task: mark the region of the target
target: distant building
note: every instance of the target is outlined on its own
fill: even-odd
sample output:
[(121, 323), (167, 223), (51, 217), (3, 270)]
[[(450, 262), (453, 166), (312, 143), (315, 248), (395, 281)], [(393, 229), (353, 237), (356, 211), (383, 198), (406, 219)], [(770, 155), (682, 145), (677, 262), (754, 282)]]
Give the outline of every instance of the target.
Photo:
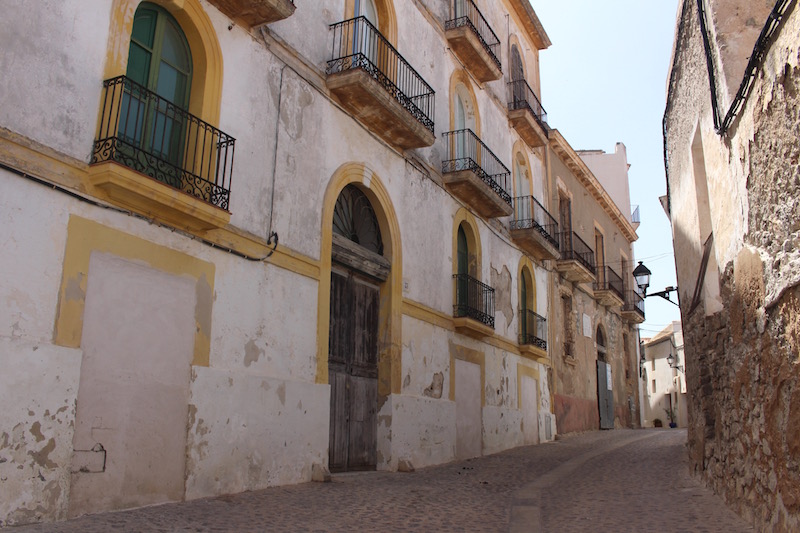
[(800, 199), (798, 123), (800, 95), (800, 13), (794, 1), (685, 0), (679, 8), (664, 120), (665, 161), (667, 170), (667, 208), (672, 225), (686, 359), (688, 410), (688, 449), (692, 469), (761, 531), (800, 532), (800, 249)]
[(652, 338), (643, 339), (642, 379), (643, 383), (642, 410), (642, 427), (667, 427), (672, 420), (680, 428), (687, 428), (687, 406), (683, 338), (680, 321), (674, 321)]

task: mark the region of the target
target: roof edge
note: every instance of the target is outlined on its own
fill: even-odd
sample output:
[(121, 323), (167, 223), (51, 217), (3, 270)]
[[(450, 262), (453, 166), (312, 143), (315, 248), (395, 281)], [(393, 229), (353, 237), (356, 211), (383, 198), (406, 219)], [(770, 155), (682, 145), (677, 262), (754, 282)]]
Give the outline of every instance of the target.
[(526, 30), (540, 51), (553, 45), (549, 37), (545, 31), (541, 22), (530, 3), (529, 0), (509, 0), (513, 8), (517, 14), (522, 20)]
[(557, 129), (551, 129), (549, 133), (550, 146), (557, 154), (565, 158), (564, 162), (570, 170), (576, 173), (579, 181), (588, 190), (631, 243), (638, 240), (638, 235), (632, 225), (585, 163)]

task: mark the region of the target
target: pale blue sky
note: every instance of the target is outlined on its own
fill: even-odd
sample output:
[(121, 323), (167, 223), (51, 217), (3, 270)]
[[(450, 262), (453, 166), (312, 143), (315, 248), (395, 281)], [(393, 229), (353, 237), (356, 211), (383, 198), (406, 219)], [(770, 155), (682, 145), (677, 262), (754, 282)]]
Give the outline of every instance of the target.
[[(566, 1), (530, 0), (552, 43), (551, 47), (540, 53), (542, 94), (542, 105), (546, 109), (550, 126), (559, 130), (575, 149), (601, 149), (613, 153), (616, 141), (625, 144), (630, 165), (629, 178), (632, 204), (640, 206), (641, 224), (637, 231), (639, 239), (634, 245), (636, 259), (644, 262), (653, 273), (649, 292), (655, 292), (676, 283), (670, 224), (657, 198), (666, 191), (661, 127), (665, 104), (665, 94), (678, 0), (572, 0)], [(657, 297), (645, 299), (646, 322), (641, 325), (641, 337), (649, 337), (680, 316), (677, 307)]]

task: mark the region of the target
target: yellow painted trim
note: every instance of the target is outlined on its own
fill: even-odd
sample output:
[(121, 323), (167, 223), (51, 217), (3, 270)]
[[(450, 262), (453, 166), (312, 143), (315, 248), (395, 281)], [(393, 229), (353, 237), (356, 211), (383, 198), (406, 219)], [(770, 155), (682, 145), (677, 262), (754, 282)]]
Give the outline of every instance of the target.
[[(70, 158), (34, 141), (0, 127), (0, 162), (36, 177), (62, 187), (99, 198), (105, 197), (92, 186), (89, 176), (91, 167), (84, 162)], [(182, 227), (174, 222), (167, 221), (160, 213), (149, 213), (155, 220), (186, 231), (207, 241), (224, 250), (232, 250), (254, 258), (266, 257), (271, 250), (264, 238), (245, 231), (230, 225), (220, 228), (204, 231), (187, 227)], [(282, 245), (265, 262), (315, 280), (319, 280), (320, 262)], [(141, 210), (126, 208), (142, 216), (149, 216)], [(120, 205), (111, 198), (105, 198), (109, 203)]]
[(482, 253), (479, 229), (476, 219), (466, 208), (461, 207), (454, 216), (452, 242), (452, 271), (454, 274), (458, 272), (457, 243), (458, 228), (463, 222), (470, 252), (469, 265), (470, 275), (477, 279), (481, 279), (482, 273), (481, 263)]
[[(517, 279), (520, 281), (527, 271), (531, 287), (530, 301), (525, 304), (529, 303), (533, 306), (528, 308), (538, 313), (535, 271), (534, 264), (527, 255), (522, 255), (519, 262)], [(521, 301), (521, 283), (518, 289), (519, 298)]]
[(181, 229), (202, 231), (216, 227), (225, 227), (230, 221), (230, 213), (193, 196), (133, 170), (115, 161), (107, 161), (89, 166), (88, 171), (88, 180), (93, 188), (93, 194), (100, 198), (140, 213), (149, 218), (162, 218), (171, 224)]
[(62, 278), (59, 294), (53, 341), (58, 345), (79, 349), (81, 344), (84, 311), (90, 259), (93, 252), (108, 253), (122, 258), (144, 263), (153, 268), (177, 276), (188, 276), (196, 280), (198, 299), (195, 311), (196, 329), (193, 360), (192, 364), (196, 366), (209, 366), (212, 311), (214, 296), (215, 264), (211, 263), (148, 241), (75, 215), (71, 215), (67, 226), (67, 238)]
[[(219, 126), (220, 108), (223, 73), (223, 58), (214, 27), (198, 0), (147, 0), (152, 3), (161, 6), (171, 13), (180, 25), (188, 41), (192, 55), (193, 70), (189, 110), (193, 114), (214, 126)], [(131, 34), (135, 12), (142, 0), (114, 0), (112, 6), (106, 62), (104, 70), (104, 80), (126, 74)]]
[(475, 133), (480, 139), (481, 135), (481, 117), (477, 99), (469, 76), (465, 70), (460, 69), (454, 71), (450, 78), (449, 93), (450, 97), (449, 116), (450, 131), (455, 131), (455, 112), (457, 92), (457, 88), (460, 83), (465, 88), (471, 101), (472, 110), (475, 116)]
[[(380, 33), (397, 49), (397, 17), (392, 0), (375, 0), (375, 6), (377, 10), (379, 29)], [(345, 5), (345, 20), (349, 20), (355, 16), (355, 0), (346, 0)]]
[(328, 184), (322, 204), (322, 216), (320, 266), (318, 297), (317, 348), (316, 383), (328, 383), (328, 352), (330, 313), (330, 291), (333, 213), (336, 201), (343, 188), (350, 183), (355, 184), (368, 196), (377, 217), (384, 245), (384, 255), (391, 263), (390, 275), (380, 288), (379, 337), (383, 341), (380, 348), (378, 370), (378, 397), (385, 397), (392, 393), (399, 394), (401, 390), (402, 305), (402, 248), (397, 218), (388, 192), (378, 176), (363, 163), (346, 163), (337, 169)]
[(520, 356), (524, 358), (529, 359), (536, 362), (542, 362), (548, 359), (547, 356), (547, 352), (535, 346), (529, 345), (520, 345), (519, 348)]
[(84, 162), (64, 155), (42, 144), (4, 128), (0, 127), (0, 161), (6, 165), (39, 178), (45, 178), (54, 183), (82, 193), (87, 193), (90, 187), (86, 181), (86, 177), (89, 166)]
[[(451, 316), (429, 307), (424, 304), (404, 297), (402, 310), (403, 314), (410, 317), (449, 331), (455, 331), (455, 319)], [(523, 351), (516, 342), (500, 336), (495, 331), (491, 334), (481, 338), (480, 342), (484, 344), (507, 352), (516, 355), (527, 358), (544, 365), (551, 366), (551, 362), (546, 352), (534, 347), (527, 351)]]
[(414, 318), (449, 331), (454, 331), (453, 317), (437, 310), (431, 308), (419, 302), (405, 298), (404, 297), (402, 310), (404, 315)]
[(479, 365), (481, 377), (481, 407), (485, 407), (485, 353), (450, 342), (449, 348), (450, 352), (450, 384), (449, 399), (455, 402), (455, 360), (460, 360)]
[(517, 406), (521, 411), (521, 383), (523, 377), (528, 377), (534, 379), (537, 383), (537, 413), (541, 408), (541, 392), (540, 375), (538, 369), (526, 366), (521, 363), (517, 363)]

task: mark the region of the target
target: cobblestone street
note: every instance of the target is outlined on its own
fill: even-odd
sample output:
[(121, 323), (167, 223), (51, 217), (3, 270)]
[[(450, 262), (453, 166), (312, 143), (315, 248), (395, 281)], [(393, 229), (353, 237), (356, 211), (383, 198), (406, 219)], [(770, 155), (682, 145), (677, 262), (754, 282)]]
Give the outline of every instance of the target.
[(276, 488), (230, 496), (83, 517), (69, 522), (9, 528), (12, 533), (56, 532), (164, 532), (187, 531), (205, 532), (440, 531), (533, 532), (738, 532), (753, 531), (720, 500), (689, 476), (684, 445), (686, 434), (684, 430), (616, 430), (567, 436), (553, 443), (517, 449), (487, 457), (406, 473), (374, 472), (334, 475), (332, 483), (314, 483)]

